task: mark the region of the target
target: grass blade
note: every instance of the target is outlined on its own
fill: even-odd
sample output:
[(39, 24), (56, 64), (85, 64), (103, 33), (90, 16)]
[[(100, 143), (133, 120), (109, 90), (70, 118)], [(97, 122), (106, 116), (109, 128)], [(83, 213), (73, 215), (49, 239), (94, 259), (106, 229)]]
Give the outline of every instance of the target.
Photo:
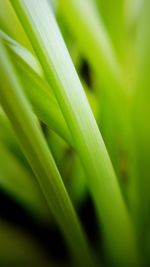
[(100, 15), (102, 15), (107, 29), (110, 35), (117, 53), (120, 57), (121, 61), (122, 60), (122, 56), (124, 56), (123, 51), (124, 53), (125, 45), (125, 7), (126, 1), (124, 0), (116, 0), (114, 4), (114, 1), (112, 0), (108, 0), (107, 2), (104, 0), (98, 1), (100, 0), (96, 0), (98, 6), (100, 11)]
[(6, 192), (10, 195), (26, 208), (30, 213), (40, 217), (44, 219), (46, 221), (50, 216), (50, 212), (46, 208), (46, 204), (40, 191), (39, 187), (36, 183), (33, 176), (32, 177), (31, 173), (24, 168), (8, 149), (7, 147), (0, 142), (0, 159), (1, 157), (0, 166), (0, 171), (1, 169), (0, 178), (0, 188)]
[[(97, 118), (104, 140), (108, 142), (105, 143), (116, 171), (119, 177), (120, 184), (124, 187), (123, 179), (120, 174), (120, 168), (118, 167), (120, 160), (120, 153), (126, 155), (128, 152), (127, 146), (128, 138), (128, 126), (130, 107), (130, 102), (131, 94), (130, 85), (128, 79), (125, 75), (116, 55), (112, 42), (102, 19), (99, 14), (95, 4), (93, 0), (82, 0), (84, 1), (76, 0), (59, 0), (60, 8), (59, 12), (69, 28), (74, 36), (84, 56), (93, 68), (95, 72), (95, 77), (98, 81), (97, 87), (99, 102), (99, 113)], [(115, 9), (123, 9), (121, 0)], [(111, 0), (105, 5), (113, 5)], [(121, 22), (119, 19), (118, 31)], [(117, 17), (113, 12), (112, 16)], [(103, 0), (100, 4), (104, 5)], [(118, 131), (115, 130), (117, 126)], [(118, 15), (123, 16), (120, 13)]]
[(84, 1), (76, 0), (59, 0), (60, 12), (70, 28), (76, 39), (77, 40), (83, 54), (88, 60), (93, 68), (100, 78), (102, 84), (109, 93), (113, 95), (115, 90), (115, 97), (121, 97), (122, 93), (126, 98), (126, 87), (124, 87), (124, 79), (122, 70), (120, 65), (118, 61), (110, 38), (108, 34), (104, 24), (102, 20), (99, 16), (96, 6), (92, 0), (82, 0)]
[(2, 39), (9, 49), (10, 55), (17, 68), (19, 77), (21, 80), (27, 96), (31, 102), (35, 113), (42, 122), (43, 122), (53, 130), (59, 135), (73, 146), (73, 144), (71, 136), (58, 104), (49, 85), (44, 79), (42, 70), (38, 62), (34, 56), (27, 50), (20, 45), (3, 32), (0, 30), (0, 35)]
[[(150, 262), (150, 228), (149, 224), (150, 216), (150, 196), (149, 192), (150, 184), (150, 123), (149, 119), (150, 113), (150, 77), (149, 73), (150, 67), (150, 31), (149, 27), (150, 19), (149, 15), (150, 5), (150, 1), (144, 1), (141, 10), (141, 14), (138, 26), (137, 36), (136, 43), (137, 48), (136, 52), (137, 60), (137, 76), (135, 88), (135, 92), (133, 100), (132, 111), (132, 149), (133, 155), (132, 162), (132, 172), (133, 170), (132, 182), (130, 190), (130, 195), (133, 211), (135, 218), (139, 235), (139, 241), (141, 250), (143, 253), (143, 259), (145, 262), (144, 266), (149, 266)], [(135, 191), (135, 196), (133, 199), (134, 193)]]
[[(13, 9), (9, 0), (4, 0), (6, 1), (0, 0), (0, 28), (2, 29), (13, 38), (18, 41), (23, 45), (32, 51), (32, 48), (30, 43), (15, 13)], [(14, 26), (15, 24), (15, 28)]]
[(43, 136), (28, 103), (25, 98), (20, 85), (5, 49), (1, 43), (0, 48), (0, 81), (1, 85), (0, 96), (0, 101), (8, 117), (11, 122), (23, 150), (36, 176), (53, 215), (64, 235), (69, 248), (74, 260), (78, 266), (93, 266), (94, 264), (86, 239), (77, 218), (74, 210), (64, 186), (57, 168)]
[[(11, 1), (26, 31), (43, 67), (47, 78), (53, 89), (57, 99), (72, 135), (76, 149), (79, 155), (85, 170), (88, 180), (88, 184), (94, 199), (99, 215), (101, 219), (107, 245), (112, 258), (119, 264), (126, 266), (137, 266), (137, 253), (132, 225), (119, 188), (115, 174), (107, 152), (96, 123), (86, 98), (84, 92), (66, 48), (55, 20), (47, 1), (43, 1), (38, 3), (34, 0), (30, 1), (20, 1)], [(111, 219), (111, 224), (109, 223)]]

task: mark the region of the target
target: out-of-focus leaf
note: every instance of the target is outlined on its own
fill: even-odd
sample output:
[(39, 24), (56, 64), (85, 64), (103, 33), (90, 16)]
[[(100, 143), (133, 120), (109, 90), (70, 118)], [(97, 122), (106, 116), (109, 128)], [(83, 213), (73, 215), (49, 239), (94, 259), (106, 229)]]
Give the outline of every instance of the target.
[(42, 217), (45, 221), (50, 215), (50, 213), (44, 200), (38, 185), (35, 180), (35, 179), (28, 170), (24, 168), (8, 149), (0, 141), (0, 186), (1, 190), (5, 191), (17, 201), (30, 211), (31, 214)]

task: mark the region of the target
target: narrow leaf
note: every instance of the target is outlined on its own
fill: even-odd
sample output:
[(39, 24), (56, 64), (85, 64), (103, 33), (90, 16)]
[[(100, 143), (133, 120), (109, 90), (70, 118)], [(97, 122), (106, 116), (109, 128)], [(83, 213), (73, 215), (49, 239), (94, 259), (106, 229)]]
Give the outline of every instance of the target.
[(56, 165), (46, 143), (39, 126), (23, 93), (15, 72), (2, 43), (0, 46), (0, 82), (1, 86), (0, 95), (0, 101), (8, 117), (11, 122), (18, 139), (23, 150), (37, 178), (52, 213), (64, 235), (69, 248), (74, 260), (78, 266), (93, 266), (94, 264), (89, 247), (74, 210), (64, 186)]
[(11, 1), (28, 35), (43, 68), (48, 81), (52, 86), (54, 92), (70, 130), (78, 153), (85, 170), (88, 181), (88, 185), (96, 205), (99, 216), (101, 220), (107, 246), (113, 260), (122, 266), (138, 266), (137, 254), (133, 230), (129, 215), (124, 203), (117, 181), (114, 171), (100, 133), (82, 87), (75, 70), (58, 27), (47, 1), (44, 0), (37, 5), (37, 0), (27, 1), (18, 1)]

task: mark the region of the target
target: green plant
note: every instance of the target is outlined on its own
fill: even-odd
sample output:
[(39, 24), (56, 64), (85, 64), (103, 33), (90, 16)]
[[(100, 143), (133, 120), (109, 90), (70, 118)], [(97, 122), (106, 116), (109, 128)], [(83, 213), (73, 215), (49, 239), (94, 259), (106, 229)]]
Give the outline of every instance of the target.
[[(149, 61), (149, 47), (145, 44), (149, 41), (149, 32), (145, 30), (148, 17), (146, 10), (149, 6), (146, 0), (139, 12), (139, 22), (135, 16), (131, 26), (125, 14), (124, 9), (126, 1), (116, 1), (117, 8), (112, 16), (113, 24), (108, 20), (107, 5), (104, 1), (84, 0), (67, 0), (53, 1), (54, 7), (46, 0), (41, 1), (33, 0), (7, 0), (8, 10), (11, 14), (10, 20), (3, 15), (0, 19), (1, 28), (0, 33), (0, 102), (3, 110), (0, 114), (0, 122), (3, 130), (0, 136), (0, 152), (3, 159), (0, 169), (0, 186), (25, 207), (32, 215), (32, 208), (35, 218), (39, 218), (41, 225), (47, 223), (51, 226), (57, 223), (62, 233), (71, 257), (69, 266), (96, 266), (100, 265), (134, 267), (148, 264), (149, 240), (145, 233), (149, 232), (149, 226), (144, 231), (149, 219), (149, 198), (147, 190), (149, 183), (144, 171), (148, 168), (149, 148), (149, 135), (145, 135), (147, 122), (142, 119), (148, 111), (147, 94), (149, 79), (147, 72)], [(81, 204), (88, 190), (90, 194), (95, 208), (96, 218), (99, 228), (97, 235), (97, 242), (102, 242), (101, 259), (96, 256), (100, 245), (94, 250), (87, 237), (74, 208)], [(90, 69), (85, 78), (82, 74), (84, 63)], [(20, 34), (16, 35), (15, 31), (12, 27), (13, 20), (17, 24)], [(141, 175), (145, 177), (140, 190), (139, 186)], [(129, 59), (133, 50), (134, 52), (131, 66)], [(27, 192), (20, 191), (19, 187), (26, 187)], [(11, 163), (9, 172), (6, 166), (7, 161)], [(115, 28), (117, 19), (120, 23), (116, 32)], [(144, 66), (145, 73), (141, 71), (140, 65)], [(12, 182), (13, 178), (21, 176), (21, 181), (17, 178)], [(142, 246), (146, 246), (146, 252), (143, 251)], [(139, 113), (142, 107), (143, 116)], [(5, 115), (6, 114), (11, 124), (11, 127)], [(143, 42), (143, 34), (147, 42)], [(131, 29), (133, 37), (129, 36)], [(93, 81), (88, 85), (88, 79)], [(50, 215), (48, 210), (47, 203), (50, 208)], [(100, 230), (103, 234), (100, 240)], [(141, 47), (145, 47), (143, 54)], [(132, 71), (132, 78), (128, 75)], [(144, 92), (139, 88), (144, 87)]]

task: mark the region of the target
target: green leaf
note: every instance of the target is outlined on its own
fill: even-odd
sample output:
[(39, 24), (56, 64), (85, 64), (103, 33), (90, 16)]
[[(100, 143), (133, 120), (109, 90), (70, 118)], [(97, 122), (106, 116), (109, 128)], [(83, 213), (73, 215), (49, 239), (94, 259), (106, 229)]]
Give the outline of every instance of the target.
[(73, 144), (71, 136), (65, 121), (63, 117), (62, 113), (50, 87), (43, 77), (43, 72), (38, 62), (34, 56), (27, 50), (20, 45), (3, 32), (0, 30), (0, 35), (2, 39), (9, 49), (9, 53), (15, 64), (17, 68), (19, 77), (21, 80), (27, 96), (31, 102), (35, 113), (42, 122), (43, 122), (53, 130), (59, 135), (73, 146)]
[(69, 249), (74, 259), (75, 263), (79, 266), (94, 266), (94, 262), (92, 258), (91, 252), (74, 210), (64, 186), (56, 165), (46, 143), (45, 139), (44, 139), (38, 123), (34, 116), (28, 103), (21, 89), (21, 86), (18, 80), (15, 72), (3, 45), (1, 43), (0, 48), (0, 82), (1, 86), (0, 95), (0, 102), (8, 117), (18, 138), (19, 142), (34, 172), (41, 187), (43, 193), (51, 210), (53, 215), (65, 237)]
[(108, 33), (95, 5), (93, 0), (59, 0), (60, 9), (60, 13), (63, 17), (66, 22), (72, 33), (75, 37), (80, 47), (83, 54), (88, 60), (95, 71), (98, 75), (102, 84), (105, 88), (114, 99), (121, 98), (122, 93), (125, 98), (127, 93), (126, 91), (127, 89), (124, 83), (125, 81), (123, 72), (116, 56), (116, 54), (113, 48), (112, 42)]
[[(32, 51), (32, 48), (30, 43), (18, 19), (13, 9), (9, 0), (4, 0), (6, 1), (0, 0), (0, 29), (2, 29), (13, 38), (17, 41), (18, 41), (23, 45)], [(15, 28), (14, 26), (15, 24)]]
[[(122, 191), (127, 191), (122, 176), (118, 162), (120, 163), (120, 154), (126, 155), (123, 158), (128, 158), (128, 126), (130, 110), (130, 104), (131, 92), (129, 91), (130, 85), (125, 76), (121, 65), (119, 62), (111, 40), (102, 18), (99, 13), (93, 0), (59, 0), (60, 8), (59, 12), (74, 36), (83, 54), (95, 71), (95, 75), (94, 79), (98, 81), (96, 86), (98, 93), (97, 97), (99, 104), (99, 113), (97, 117), (97, 121), (99, 126), (111, 159), (119, 180), (122, 187)], [(114, 5), (115, 12), (111, 15), (115, 17), (114, 23), (116, 23), (117, 17), (122, 17), (123, 7), (122, 0), (118, 4), (116, 8), (113, 2), (110, 0), (104, 4), (108, 11), (108, 15), (110, 18), (109, 6)], [(120, 31), (119, 27), (122, 27), (120, 19), (119, 24), (115, 30)], [(122, 9), (121, 13), (116, 9)], [(111, 25), (113, 29), (115, 25)], [(115, 13), (116, 12), (118, 16)]]
[(150, 263), (150, 245), (149, 247), (150, 238), (149, 240), (150, 227), (149, 223), (150, 219), (150, 196), (149, 192), (150, 184), (150, 123), (149, 119), (150, 113), (150, 76), (149, 72), (150, 68), (150, 31), (149, 27), (150, 19), (149, 13), (150, 7), (150, 1), (144, 1), (142, 6), (140, 19), (139, 21), (136, 42), (136, 48), (137, 66), (136, 70), (137, 72), (137, 76), (133, 101), (132, 110), (132, 159), (131, 164), (132, 172), (132, 176), (130, 192), (130, 196), (132, 207), (133, 213), (136, 222), (139, 235), (140, 244), (141, 250), (143, 253), (143, 258), (147, 267)]
[[(42, 69), (37, 60), (29, 51), (16, 42), (6, 34), (0, 30), (0, 35), (5, 44), (9, 48), (8, 50), (13, 61), (18, 71), (18, 75), (22, 82), (27, 95), (32, 104), (35, 113), (42, 122), (43, 122), (65, 140), (73, 147), (73, 143), (72, 138), (63, 116), (52, 90), (48, 83), (45, 81), (44, 76)], [(84, 83), (84, 88), (87, 95), (89, 102), (96, 114), (97, 109), (96, 105), (96, 101), (93, 95), (89, 91), (86, 85)]]
[[(99, 217), (101, 221), (106, 244), (112, 259), (117, 262), (120, 266), (138, 266), (137, 254), (134, 234), (131, 221), (120, 191), (114, 171), (100, 133), (82, 87), (75, 70), (65, 45), (58, 27), (47, 1), (43, 1), (38, 3), (34, 0), (30, 1), (20, 1), (11, 1), (28, 35), (38, 57), (47, 78), (52, 87), (72, 135), (77, 152), (78, 153), (85, 170), (89, 188), (95, 202)], [(107, 58), (112, 56), (109, 53)]]
[[(124, 55), (125, 43), (125, 33), (126, 35), (125, 29), (126, 31), (125, 24), (125, 8), (127, 4), (125, 3), (128, 1), (122, 0), (112, 0), (106, 0), (108, 1), (102, 0), (96, 0), (100, 12), (100, 16), (102, 16), (107, 29), (113, 42), (113, 44), (115, 48), (117, 53), (120, 57), (121, 61), (125, 59), (121, 57), (126, 55)], [(134, 1), (129, 1), (132, 2)]]
[(1, 157), (0, 166), (0, 188), (4, 191), (8, 193), (10, 195), (17, 201), (25, 207), (30, 213), (43, 218), (45, 221), (50, 217), (50, 213), (46, 207), (46, 204), (44, 200), (38, 185), (36, 183), (35, 179), (27, 169), (23, 167), (15, 157), (8, 149), (5, 145), (0, 142), (0, 159)]

